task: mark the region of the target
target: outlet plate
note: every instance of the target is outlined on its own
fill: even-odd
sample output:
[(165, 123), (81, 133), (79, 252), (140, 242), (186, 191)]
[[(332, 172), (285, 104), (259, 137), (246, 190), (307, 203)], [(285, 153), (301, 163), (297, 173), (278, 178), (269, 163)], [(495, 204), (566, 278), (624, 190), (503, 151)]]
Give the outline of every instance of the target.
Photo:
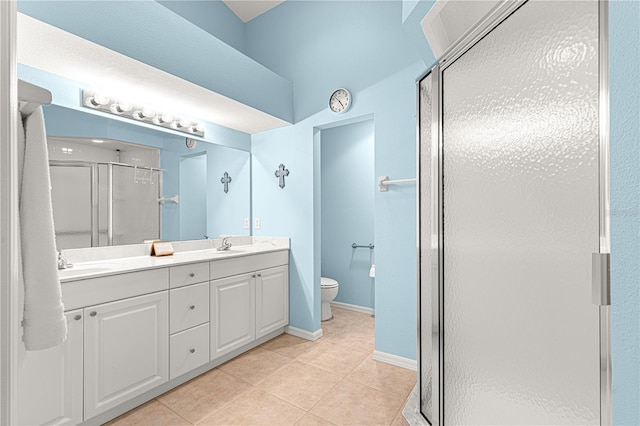
[(260, 218), (255, 218), (254, 221), (254, 228), (256, 229), (260, 229), (261, 225), (261, 223)]
[(249, 229), (250, 227), (250, 219), (248, 218), (244, 218), (244, 229)]

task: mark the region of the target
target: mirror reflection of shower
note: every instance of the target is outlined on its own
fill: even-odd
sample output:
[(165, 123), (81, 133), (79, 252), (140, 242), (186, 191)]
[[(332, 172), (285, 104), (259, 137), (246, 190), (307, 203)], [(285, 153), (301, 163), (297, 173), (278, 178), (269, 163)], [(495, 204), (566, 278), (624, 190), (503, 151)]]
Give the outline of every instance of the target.
[(162, 178), (160, 170), (160, 150), (108, 139), (100, 139), (61, 137), (48, 137), (48, 146), (50, 163), (54, 224), (56, 232), (56, 243), (59, 250), (66, 249), (140, 243), (144, 240), (160, 238), (160, 206), (157, 201), (162, 189)]
[(180, 223), (180, 240), (191, 240), (207, 238), (207, 152), (199, 152), (199, 153), (182, 156), (180, 160), (180, 201), (179, 205)]

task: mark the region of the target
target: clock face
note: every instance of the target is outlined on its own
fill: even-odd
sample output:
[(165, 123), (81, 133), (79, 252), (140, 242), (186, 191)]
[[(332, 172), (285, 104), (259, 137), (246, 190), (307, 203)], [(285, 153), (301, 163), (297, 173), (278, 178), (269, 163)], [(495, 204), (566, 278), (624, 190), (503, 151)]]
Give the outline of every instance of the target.
[(330, 98), (329, 103), (330, 110), (336, 113), (344, 113), (350, 108), (351, 104), (351, 95), (349, 91), (341, 88), (333, 92)]
[(191, 150), (195, 148), (197, 144), (197, 140), (190, 138), (186, 138), (186, 142), (185, 143), (187, 148)]

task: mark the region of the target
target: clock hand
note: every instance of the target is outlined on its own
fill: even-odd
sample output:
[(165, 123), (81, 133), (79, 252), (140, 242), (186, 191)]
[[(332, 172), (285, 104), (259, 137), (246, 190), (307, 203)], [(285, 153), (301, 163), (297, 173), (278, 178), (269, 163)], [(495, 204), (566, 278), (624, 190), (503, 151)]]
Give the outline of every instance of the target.
[(337, 103), (340, 103), (341, 107), (344, 107), (343, 103), (338, 99), (335, 99), (339, 102)]

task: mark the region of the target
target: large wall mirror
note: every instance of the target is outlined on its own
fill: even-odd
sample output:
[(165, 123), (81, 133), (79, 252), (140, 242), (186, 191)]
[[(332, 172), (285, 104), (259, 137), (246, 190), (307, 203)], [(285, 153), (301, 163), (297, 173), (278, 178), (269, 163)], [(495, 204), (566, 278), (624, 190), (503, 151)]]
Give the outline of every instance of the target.
[[(50, 163), (54, 220), (58, 249), (65, 249), (141, 243), (150, 239), (183, 240), (213, 238), (222, 235), (249, 235), (251, 187), (250, 134), (206, 121), (213, 114), (205, 108), (219, 96), (206, 89), (89, 41), (91, 33), (86, 34), (86, 39), (20, 13), (18, 17), (18, 78), (45, 88), (52, 93), (52, 104), (43, 107)], [(88, 108), (82, 97), (82, 90), (106, 89), (118, 96), (142, 96), (132, 100), (186, 119), (194, 119), (203, 125), (205, 136), (200, 137)], [(59, 21), (66, 25), (64, 6), (58, 7), (50, 2), (20, 2), (19, 10), (39, 15), (46, 21)], [(236, 109), (224, 113), (250, 123), (251, 118), (237, 112), (251, 110), (234, 104)], [(96, 1), (96, 9), (88, 8), (93, 13), (98, 13), (105, 4)], [(163, 8), (148, 4), (157, 13), (169, 13)], [(195, 144), (185, 142), (189, 136), (199, 139)]]
[(52, 186), (52, 197), (57, 246), (62, 249), (141, 243), (149, 239), (188, 240), (216, 237), (221, 234), (248, 235), (250, 230), (244, 228), (245, 220), (250, 214), (250, 153), (245, 151), (202, 141), (187, 144), (186, 137), (162, 132), (54, 105), (44, 107)]

